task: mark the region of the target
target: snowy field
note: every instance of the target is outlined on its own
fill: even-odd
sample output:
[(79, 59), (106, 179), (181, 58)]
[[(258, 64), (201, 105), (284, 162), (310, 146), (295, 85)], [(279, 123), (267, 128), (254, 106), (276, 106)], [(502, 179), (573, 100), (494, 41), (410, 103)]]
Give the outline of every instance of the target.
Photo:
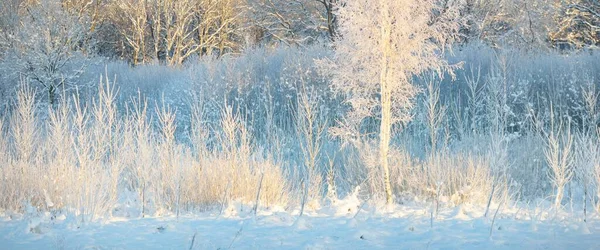
[(585, 223), (579, 218), (574, 218), (572, 213), (558, 213), (535, 209), (501, 208), (494, 221), (495, 209), (489, 213), (487, 219), (484, 215), (485, 208), (469, 206), (447, 209), (442, 208), (432, 223), (430, 208), (414, 205), (399, 205), (392, 207), (363, 206), (357, 199), (348, 199), (331, 206), (307, 212), (299, 220), (298, 211), (286, 212), (282, 209), (260, 209), (255, 217), (251, 206), (231, 206), (220, 213), (199, 213), (191, 215), (139, 218), (115, 217), (105, 222), (80, 225), (75, 218), (61, 215), (54, 219), (49, 215), (28, 218), (22, 217), (11, 219), (5, 215), (0, 222), (0, 249), (597, 249), (600, 245), (600, 220), (596, 214)]
[(149, 0), (0, 0), (0, 250), (39, 249), (498, 249), (600, 249), (600, 0), (591, 0)]

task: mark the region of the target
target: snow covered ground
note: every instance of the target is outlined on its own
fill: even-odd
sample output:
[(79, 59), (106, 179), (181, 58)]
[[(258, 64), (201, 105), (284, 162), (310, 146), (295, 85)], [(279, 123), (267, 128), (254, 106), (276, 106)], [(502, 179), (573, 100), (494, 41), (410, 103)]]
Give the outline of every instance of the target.
[(432, 224), (430, 209), (414, 205), (401, 205), (391, 208), (372, 206), (360, 207), (356, 200), (345, 200), (335, 205), (308, 212), (298, 220), (298, 211), (287, 212), (282, 209), (261, 209), (255, 217), (251, 206), (231, 206), (222, 213), (202, 213), (183, 215), (178, 219), (173, 216), (154, 218), (127, 218), (117, 217), (105, 222), (80, 225), (75, 218), (61, 215), (51, 220), (51, 215), (15, 217), (4, 216), (0, 221), (0, 249), (600, 249), (600, 218), (595, 214), (584, 223), (572, 213), (555, 213), (542, 210), (506, 208), (499, 213), (492, 225), (493, 211), (484, 218), (484, 208), (469, 206), (442, 209)]

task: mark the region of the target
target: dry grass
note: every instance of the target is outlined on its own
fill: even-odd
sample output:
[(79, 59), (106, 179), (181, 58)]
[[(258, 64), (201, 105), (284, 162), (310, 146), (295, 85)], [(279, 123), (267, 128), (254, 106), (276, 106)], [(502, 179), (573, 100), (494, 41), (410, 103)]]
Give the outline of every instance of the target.
[(397, 150), (393, 155), (393, 167), (392, 174), (395, 178), (394, 187), (397, 193), (404, 193), (426, 198), (436, 198), (440, 197), (456, 205), (467, 203), (485, 204), (492, 191), (493, 185), (497, 185), (497, 181), (492, 174), (490, 163), (488, 159), (469, 155), (453, 154), (455, 155), (440, 153), (435, 154), (424, 161), (415, 160), (405, 153)]
[[(76, 96), (64, 100), (44, 116), (40, 115), (32, 90), (25, 88), (19, 92), (16, 108), (11, 115), (0, 121), (0, 210), (23, 212), (30, 205), (41, 211), (73, 211), (83, 222), (109, 217), (125, 193), (135, 193), (141, 216), (148, 214), (156, 215), (223, 206), (232, 201), (254, 204), (258, 193), (260, 206), (295, 205), (301, 199), (318, 202), (323, 198), (323, 185), (347, 184), (339, 186), (352, 191), (358, 184), (373, 200), (382, 199), (384, 183), (379, 165), (377, 141), (367, 136), (354, 138), (352, 150), (323, 147), (329, 123), (321, 117), (309, 96), (301, 96), (295, 118), (296, 134), (291, 136), (298, 151), (298, 159), (283, 159), (280, 147), (274, 137), (268, 150), (259, 147), (246, 126), (246, 119), (229, 107), (222, 107), (219, 122), (210, 126), (203, 118), (203, 106), (200, 101), (193, 109), (189, 142), (182, 143), (175, 138), (177, 119), (175, 112), (164, 105), (151, 111), (143, 98), (134, 99), (124, 113), (118, 112), (115, 103), (116, 92), (105, 79), (95, 99), (86, 104)], [(524, 179), (534, 175), (518, 168), (531, 158), (517, 159), (506, 149), (514, 145), (493, 137), (473, 137), (488, 146), (475, 150), (464, 149), (456, 154), (437, 149), (419, 160), (403, 150), (395, 149), (390, 150), (390, 167), (394, 194), (440, 200), (457, 205), (465, 203), (486, 204), (491, 196), (495, 199), (507, 199), (515, 174)], [(539, 161), (551, 171), (547, 181), (556, 185), (556, 204), (560, 204), (565, 185), (571, 182), (574, 170), (585, 167), (586, 185), (590, 190), (590, 197), (597, 196), (600, 201), (600, 167), (588, 159), (597, 158), (597, 134), (585, 135), (586, 143), (573, 141), (567, 129), (559, 129), (555, 132), (538, 137), (547, 144), (532, 142), (532, 146), (545, 153), (546, 161)], [(340, 150), (339, 162), (331, 162), (327, 182), (324, 182), (323, 157), (333, 150)], [(294, 160), (305, 167), (291, 175), (282, 168)], [(334, 181), (331, 177), (334, 170), (337, 177)]]
[(233, 200), (254, 204), (260, 186), (260, 204), (268, 206), (275, 205), (287, 205), (289, 192), (286, 175), (280, 166), (269, 156), (260, 153), (252, 147), (252, 140), (241, 119), (228, 108), (224, 108), (218, 139), (220, 146), (212, 150), (207, 149), (203, 130), (208, 130), (199, 118), (194, 122), (195, 138), (194, 145), (182, 144), (175, 139), (175, 114), (167, 108), (156, 110), (160, 129), (152, 128), (152, 120), (147, 111), (147, 106), (140, 97), (125, 114), (119, 114), (114, 103), (117, 90), (111, 89), (109, 81), (102, 85), (95, 100), (85, 106), (77, 96), (61, 103), (57, 109), (48, 111), (48, 119), (41, 122), (36, 113), (34, 93), (26, 88), (19, 93), (16, 111), (9, 121), (8, 134), (4, 132), (5, 121), (0, 121), (0, 209), (22, 212), (30, 205), (41, 211), (73, 211), (83, 223), (110, 216), (122, 192), (129, 189), (137, 194), (142, 216), (149, 213), (178, 213), (187, 209), (217, 205)]
[[(443, 151), (431, 154), (422, 160), (412, 156), (404, 150), (393, 148), (390, 152), (390, 166), (392, 185), (395, 194), (404, 198), (411, 198), (416, 197), (427, 200), (440, 199), (445, 202), (455, 205), (466, 203), (485, 205), (492, 193), (492, 189), (496, 186), (493, 195), (494, 199), (505, 198), (508, 194), (508, 186), (501, 181), (501, 176), (493, 171), (493, 155), (476, 155), (461, 153), (448, 153)], [(376, 200), (383, 199), (382, 194), (384, 185), (382, 176), (377, 161), (377, 147), (372, 143), (363, 143), (353, 160), (348, 162), (349, 168), (345, 170), (348, 177), (358, 179), (357, 183), (372, 197)]]

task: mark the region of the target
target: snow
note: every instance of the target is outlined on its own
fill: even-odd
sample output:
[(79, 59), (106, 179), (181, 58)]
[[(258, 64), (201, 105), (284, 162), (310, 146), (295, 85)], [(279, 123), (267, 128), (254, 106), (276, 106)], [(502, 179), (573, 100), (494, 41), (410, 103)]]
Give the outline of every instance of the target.
[(442, 208), (432, 223), (430, 208), (421, 204), (407, 204), (383, 207), (372, 204), (366, 205), (354, 196), (319, 209), (306, 211), (302, 217), (298, 218), (299, 210), (287, 211), (281, 208), (261, 208), (255, 217), (251, 205), (232, 204), (220, 215), (218, 211), (186, 214), (178, 218), (171, 216), (143, 218), (132, 218), (116, 217), (107, 221), (82, 224), (73, 216), (53, 216), (48, 213), (36, 216), (3, 216), (0, 220), (0, 249), (596, 249), (600, 242), (600, 218), (595, 214), (585, 223), (573, 213), (518, 209), (507, 208), (498, 213), (491, 234), (492, 216), (485, 218), (483, 207), (465, 205), (452, 208)]

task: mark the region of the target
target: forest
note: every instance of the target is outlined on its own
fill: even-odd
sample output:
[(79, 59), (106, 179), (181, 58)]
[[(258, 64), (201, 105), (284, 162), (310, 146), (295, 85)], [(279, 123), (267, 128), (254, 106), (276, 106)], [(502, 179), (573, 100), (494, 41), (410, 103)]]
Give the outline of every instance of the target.
[[(510, 217), (514, 221), (545, 221), (555, 226), (572, 223), (592, 237), (600, 232), (600, 29), (600, 2), (594, 0), (97, 0), (1, 0), (0, 5), (0, 218), (27, 222), (27, 234), (50, 232), (57, 218), (68, 217), (73, 225), (95, 225), (116, 219), (175, 218), (208, 213), (255, 217), (266, 211), (282, 211), (292, 216), (317, 224), (316, 215), (342, 206), (353, 219), (362, 213), (385, 217), (409, 207), (422, 211), (428, 227), (445, 218), (444, 211), (470, 211), (485, 219), (485, 234), (500, 230), (495, 221)], [(244, 230), (235, 224), (229, 241), (220, 245), (195, 245), (196, 232), (180, 248), (232, 248)], [(384, 240), (377, 248), (394, 248), (393, 242)], [(318, 248), (293, 244), (276, 248)], [(238, 248), (261, 248), (272, 243), (268, 243)], [(19, 250), (27, 245), (7, 245)], [(585, 239), (580, 247), (592, 247)], [(340, 244), (321, 248), (344, 248)]]

